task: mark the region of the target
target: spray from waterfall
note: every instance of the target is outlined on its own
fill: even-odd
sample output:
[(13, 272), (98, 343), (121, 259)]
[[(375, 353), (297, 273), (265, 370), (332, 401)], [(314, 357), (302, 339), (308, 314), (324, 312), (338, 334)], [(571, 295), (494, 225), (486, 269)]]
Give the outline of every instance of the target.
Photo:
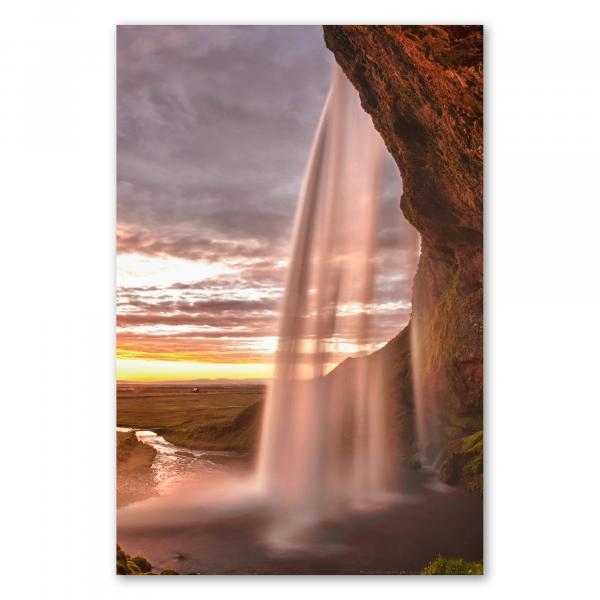
[(420, 465), (425, 468), (434, 467), (438, 451), (437, 436), (437, 430), (435, 420), (435, 414), (432, 403), (432, 395), (425, 370), (425, 362), (423, 354), (423, 338), (424, 326), (420, 318), (413, 311), (410, 327), (411, 361), (413, 387), (415, 427), (417, 450)]
[[(385, 501), (392, 489), (389, 409), (383, 391), (381, 356), (368, 354), (373, 350), (369, 312), (373, 299), (375, 238), (384, 154), (383, 144), (368, 115), (361, 108), (358, 94), (337, 65), (312, 147), (296, 217), (293, 250), (282, 308), (276, 363), (264, 413), (257, 469), (258, 485), (273, 504), (274, 523), (273, 538), (282, 545), (289, 544), (318, 521), (339, 515), (340, 511), (373, 507)], [(328, 374), (342, 348), (352, 348), (354, 357)]]
[(430, 366), (426, 351), (426, 342), (428, 334), (428, 323), (423, 308), (427, 304), (419, 299), (421, 292), (419, 282), (419, 275), (417, 274), (413, 288), (413, 307), (420, 306), (421, 310), (413, 310), (410, 323), (410, 336), (412, 384), (414, 403), (414, 417), (417, 453), (420, 464), (423, 468), (435, 468), (440, 454), (438, 412), (435, 400), (436, 394), (433, 388), (436, 378), (430, 376)]
[(382, 341), (373, 322), (376, 244), (385, 152), (383, 144), (368, 115), (361, 108), (358, 94), (337, 66), (314, 139), (297, 210), (291, 258), (281, 312), (274, 375), (267, 394), (255, 471), (249, 474), (242, 469), (202, 474), (201, 486), (194, 476), (183, 478), (168, 493), (119, 510), (119, 526), (122, 530), (186, 525), (234, 515), (260, 514), (267, 528), (265, 540), (269, 548), (285, 551), (317, 545), (321, 553), (320, 525), (354, 511), (380, 509), (396, 498), (398, 475), (398, 431), (394, 430), (395, 416), (384, 381), (384, 352), (376, 352)]

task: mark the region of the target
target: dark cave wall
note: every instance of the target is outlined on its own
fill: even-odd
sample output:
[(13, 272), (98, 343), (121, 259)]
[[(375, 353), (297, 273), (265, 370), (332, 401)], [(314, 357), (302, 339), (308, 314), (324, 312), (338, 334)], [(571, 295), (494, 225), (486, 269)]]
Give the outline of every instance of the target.
[[(481, 430), (483, 421), (483, 29), (479, 26), (324, 26), (325, 43), (359, 92), (363, 106), (371, 116), (401, 172), (404, 190), (400, 205), (405, 216), (421, 234), (422, 252), (413, 287), (413, 311), (410, 327), (419, 331), (420, 362), (427, 392), (435, 406), (439, 423), (440, 449), (446, 451), (441, 472), (448, 481), (473, 488), (460, 472), (464, 461), (460, 454), (461, 440)], [(398, 365), (398, 371), (406, 371), (406, 365)]]

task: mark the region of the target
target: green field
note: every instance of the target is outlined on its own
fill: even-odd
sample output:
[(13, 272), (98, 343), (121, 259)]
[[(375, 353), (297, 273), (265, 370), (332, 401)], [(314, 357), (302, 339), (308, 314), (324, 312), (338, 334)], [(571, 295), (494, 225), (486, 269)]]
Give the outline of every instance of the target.
[(252, 452), (258, 439), (262, 402), (265, 392), (264, 386), (257, 385), (239, 386), (201, 386), (198, 393), (192, 392), (194, 385), (118, 385), (117, 390), (117, 425), (151, 430), (157, 432), (173, 444), (194, 449), (219, 450), (231, 450), (243, 452)]

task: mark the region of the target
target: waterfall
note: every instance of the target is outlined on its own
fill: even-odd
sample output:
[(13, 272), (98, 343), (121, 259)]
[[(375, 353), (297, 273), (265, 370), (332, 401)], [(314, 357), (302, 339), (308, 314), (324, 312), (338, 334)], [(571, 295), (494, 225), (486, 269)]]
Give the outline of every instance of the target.
[(433, 395), (425, 371), (424, 351), (422, 343), (424, 326), (421, 319), (413, 311), (410, 328), (411, 362), (413, 385), (415, 420), (415, 429), (417, 444), (417, 452), (420, 464), (423, 468), (434, 468), (439, 450), (435, 411), (435, 407), (433, 403)]
[[(420, 465), (424, 468), (436, 468), (436, 463), (440, 453), (438, 411), (435, 399), (437, 394), (434, 388), (437, 379), (430, 375), (431, 366), (426, 353), (426, 345), (428, 321), (425, 316), (427, 314), (426, 301), (419, 296), (423, 293), (416, 282), (419, 277), (417, 274), (413, 288), (413, 310), (409, 329), (410, 339), (412, 381), (413, 385), (414, 415), (417, 454)], [(415, 310), (414, 306), (420, 306), (422, 310)]]
[[(282, 545), (295, 544), (319, 521), (339, 515), (341, 511), (375, 507), (386, 501), (392, 488), (391, 421), (384, 396), (381, 357), (373, 353), (369, 311), (373, 300), (375, 239), (384, 155), (384, 144), (361, 106), (358, 94), (337, 65), (312, 146), (296, 216), (292, 253), (280, 319), (274, 375), (268, 391), (261, 432), (257, 468), (257, 483), (273, 505), (273, 541)], [(354, 356), (329, 373), (342, 354), (351, 351)]]

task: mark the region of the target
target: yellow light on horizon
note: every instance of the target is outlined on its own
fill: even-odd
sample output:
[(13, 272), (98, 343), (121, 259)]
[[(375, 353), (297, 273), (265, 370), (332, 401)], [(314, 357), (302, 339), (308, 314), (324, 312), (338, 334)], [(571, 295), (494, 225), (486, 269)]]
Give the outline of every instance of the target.
[(205, 379), (209, 380), (226, 379), (242, 380), (247, 379), (268, 379), (272, 376), (273, 368), (273, 363), (206, 363), (187, 361), (148, 360), (144, 359), (117, 359), (117, 381), (135, 381), (142, 382)]

